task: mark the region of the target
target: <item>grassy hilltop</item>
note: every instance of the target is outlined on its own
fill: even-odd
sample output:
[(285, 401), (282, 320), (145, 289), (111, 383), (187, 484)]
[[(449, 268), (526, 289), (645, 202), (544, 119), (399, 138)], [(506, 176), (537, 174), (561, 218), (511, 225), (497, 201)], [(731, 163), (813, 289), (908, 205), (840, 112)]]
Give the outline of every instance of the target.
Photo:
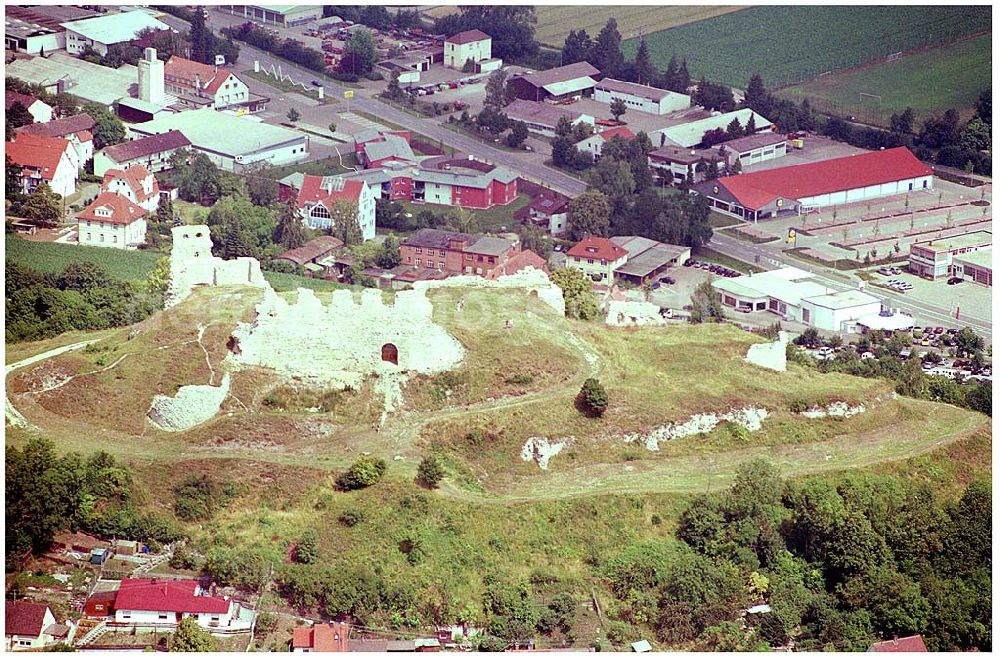
[[(373, 624), (396, 629), (476, 612), (495, 575), (529, 584), (543, 602), (564, 591), (585, 602), (596, 593), (615, 638), (643, 634), (643, 623), (631, 619), (600, 577), (601, 565), (625, 547), (650, 542), (673, 545), (677, 519), (694, 494), (728, 487), (739, 465), (757, 457), (771, 460), (785, 477), (896, 474), (955, 497), (968, 482), (989, 473), (990, 435), (986, 417), (948, 405), (895, 397), (887, 383), (789, 366), (788, 373), (770, 373), (742, 361), (748, 346), (763, 339), (727, 325), (616, 330), (564, 318), (519, 290), (445, 289), (431, 291), (435, 318), (466, 347), (466, 359), (455, 371), (411, 380), (404, 390), (405, 410), (392, 415), (381, 431), (372, 430), (383, 404), (369, 384), (351, 393), (307, 389), (260, 370), (237, 371), (220, 415), (184, 433), (157, 432), (144, 418), (154, 394), (173, 395), (180, 385), (207, 382), (211, 368), (218, 373), (234, 323), (249, 319), (259, 292), (235, 289), (197, 290), (187, 301), (140, 324), (141, 332), (129, 340), (129, 328), (19, 345), (7, 363), (74, 341), (98, 339), (91, 347), (37, 363), (7, 375), (8, 396), (37, 431), (8, 428), (8, 442), (18, 447), (37, 434), (53, 439), (60, 451), (109, 452), (131, 468), (148, 510), (173, 518), (176, 486), (192, 475), (205, 475), (228, 488), (226, 501), (207, 522), (178, 522), (213, 567), (243, 553), (284, 574), (297, 541), (313, 532), (319, 552), (313, 571), (374, 571), (401, 592), (381, 596), (398, 614), (358, 614)], [(746, 406), (764, 407), (771, 413), (757, 433), (722, 423), (710, 433), (662, 443), (656, 453), (621, 438), (705, 412), (722, 412)], [(387, 461), (384, 480), (362, 491), (338, 492), (335, 477), (365, 452)], [(574, 397), (587, 376), (597, 376), (608, 390), (611, 405), (602, 419), (586, 418), (574, 406)], [(809, 420), (791, 412), (794, 403), (825, 404), (836, 401), (865, 404), (869, 412), (849, 419)], [(529, 436), (575, 438), (544, 470), (521, 458), (521, 447)], [(430, 453), (440, 456), (447, 474), (439, 489), (429, 491), (414, 482), (418, 462)], [(605, 627), (593, 609), (584, 608), (564, 635), (586, 645)], [(303, 593), (305, 586), (290, 587), (287, 576), (283, 593)], [(317, 602), (296, 600), (307, 612)], [(199, 343), (198, 324), (207, 326)]]

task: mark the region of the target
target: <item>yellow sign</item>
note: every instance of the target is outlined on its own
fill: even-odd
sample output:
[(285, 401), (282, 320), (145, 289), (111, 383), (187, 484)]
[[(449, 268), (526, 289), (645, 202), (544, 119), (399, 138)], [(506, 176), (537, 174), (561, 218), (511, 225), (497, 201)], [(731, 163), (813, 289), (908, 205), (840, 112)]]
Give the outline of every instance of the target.
[(349, 99), (353, 98), (354, 94), (354, 90), (345, 90), (344, 93), (344, 98)]
[(788, 233), (787, 243), (794, 243), (796, 238), (796, 233), (795, 229), (789, 228)]
[(241, 108), (236, 111), (236, 116), (243, 116), (249, 113), (248, 109), (244, 107), (245, 108)]

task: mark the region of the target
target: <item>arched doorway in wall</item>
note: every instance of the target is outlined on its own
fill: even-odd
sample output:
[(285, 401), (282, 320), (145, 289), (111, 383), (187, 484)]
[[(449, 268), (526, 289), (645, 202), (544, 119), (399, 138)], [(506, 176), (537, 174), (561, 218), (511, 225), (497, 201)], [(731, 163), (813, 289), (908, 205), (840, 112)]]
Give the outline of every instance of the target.
[(381, 347), (381, 360), (384, 362), (389, 362), (395, 365), (398, 365), (398, 349), (395, 344), (387, 343)]

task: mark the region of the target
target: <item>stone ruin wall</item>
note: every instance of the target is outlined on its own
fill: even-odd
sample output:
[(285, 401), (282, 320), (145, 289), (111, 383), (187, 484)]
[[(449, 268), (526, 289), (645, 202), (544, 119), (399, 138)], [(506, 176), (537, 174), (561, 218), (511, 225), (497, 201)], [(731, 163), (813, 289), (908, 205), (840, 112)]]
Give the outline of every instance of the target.
[(170, 259), (170, 285), (167, 292), (165, 307), (169, 308), (185, 299), (191, 292), (195, 286), (204, 285), (213, 286), (244, 285), (271, 289), (263, 275), (259, 261), (251, 257), (241, 257), (231, 260), (226, 260), (212, 255), (212, 243), (209, 226), (203, 225), (183, 225), (172, 229), (173, 243)]

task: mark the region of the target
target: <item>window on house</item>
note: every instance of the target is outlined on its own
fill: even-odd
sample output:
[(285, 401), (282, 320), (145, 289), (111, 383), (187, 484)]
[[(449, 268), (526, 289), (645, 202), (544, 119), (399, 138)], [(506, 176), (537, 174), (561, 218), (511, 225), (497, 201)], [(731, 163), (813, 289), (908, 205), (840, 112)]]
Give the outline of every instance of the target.
[(471, 255), (466, 255), (465, 257), (466, 261), (471, 261), (473, 260), (473, 256)]
[(588, 259), (588, 264), (594, 264), (594, 260), (592, 259)]
[(442, 260), (441, 262), (438, 262), (438, 267), (439, 269), (443, 269), (445, 268), (445, 264)]
[(481, 274), (483, 273), (483, 269), (481, 267), (477, 267), (476, 270), (476, 274)]
[(168, 618), (168, 614), (166, 613), (159, 613), (158, 615), (158, 619), (161, 620), (167, 620)]
[(100, 242), (104, 242), (104, 236), (105, 235), (101, 234), (99, 240)]
[(440, 250), (439, 252), (439, 256), (443, 257), (445, 256), (445, 252), (444, 250)]
[(422, 262), (419, 258), (415, 260), (415, 265), (417, 266), (421, 266)]
[(416, 248), (415, 251), (416, 254), (422, 254), (422, 249), (420, 248)]
[(312, 217), (325, 218), (331, 218), (329, 211), (322, 205), (318, 205), (312, 209), (311, 214)]

